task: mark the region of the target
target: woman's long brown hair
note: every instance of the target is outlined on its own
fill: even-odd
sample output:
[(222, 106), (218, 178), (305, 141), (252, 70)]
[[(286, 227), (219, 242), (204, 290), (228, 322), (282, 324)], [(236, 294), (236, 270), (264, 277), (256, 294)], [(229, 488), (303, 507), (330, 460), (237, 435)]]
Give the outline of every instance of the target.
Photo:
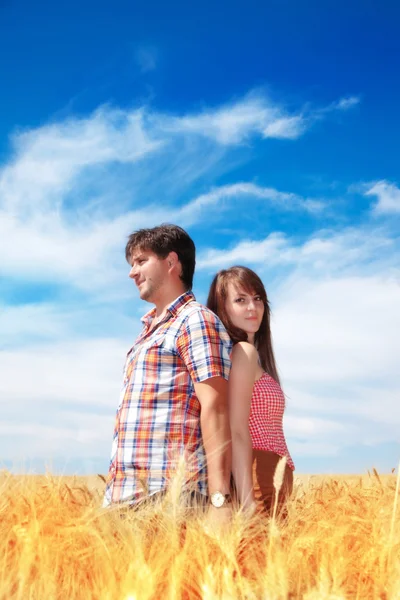
[(247, 341), (247, 333), (243, 330), (234, 326), (229, 317), (226, 310), (227, 290), (229, 283), (251, 294), (257, 294), (261, 297), (264, 304), (264, 312), (261, 324), (259, 330), (256, 332), (254, 341), (259, 355), (262, 368), (276, 381), (280, 383), (274, 356), (271, 331), (270, 326), (270, 308), (265, 288), (261, 280), (257, 274), (249, 268), (241, 266), (235, 266), (225, 270), (219, 271), (215, 276), (212, 282), (209, 293), (207, 303), (207, 307), (213, 311), (220, 318), (224, 325), (234, 344), (243, 341)]

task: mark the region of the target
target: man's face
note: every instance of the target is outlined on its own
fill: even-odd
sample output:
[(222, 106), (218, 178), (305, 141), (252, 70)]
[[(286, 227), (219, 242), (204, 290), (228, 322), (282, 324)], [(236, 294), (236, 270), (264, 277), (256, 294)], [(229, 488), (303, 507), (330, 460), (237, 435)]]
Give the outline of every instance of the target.
[(166, 283), (169, 266), (167, 257), (164, 259), (160, 258), (150, 250), (143, 250), (137, 249), (132, 252), (130, 263), (131, 267), (129, 277), (133, 279), (138, 287), (140, 298), (149, 302), (155, 303), (161, 288)]

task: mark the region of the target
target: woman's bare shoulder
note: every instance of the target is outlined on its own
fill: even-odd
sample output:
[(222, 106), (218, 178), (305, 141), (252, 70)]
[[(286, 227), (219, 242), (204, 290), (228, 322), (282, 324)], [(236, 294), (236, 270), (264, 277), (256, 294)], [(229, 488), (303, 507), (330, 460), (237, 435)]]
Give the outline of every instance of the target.
[(232, 354), (232, 361), (236, 361), (242, 363), (258, 364), (258, 353), (256, 349), (253, 345), (248, 342), (243, 341), (238, 343), (233, 347)]

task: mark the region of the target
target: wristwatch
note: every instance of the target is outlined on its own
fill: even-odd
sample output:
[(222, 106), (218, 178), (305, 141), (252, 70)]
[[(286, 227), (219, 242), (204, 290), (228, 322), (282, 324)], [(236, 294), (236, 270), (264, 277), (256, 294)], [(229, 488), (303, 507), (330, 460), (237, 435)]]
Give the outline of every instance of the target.
[(217, 491), (213, 493), (212, 493), (210, 497), (210, 499), (211, 503), (214, 507), (219, 508), (232, 501), (231, 495), (230, 493), (226, 494), (222, 494), (221, 492)]

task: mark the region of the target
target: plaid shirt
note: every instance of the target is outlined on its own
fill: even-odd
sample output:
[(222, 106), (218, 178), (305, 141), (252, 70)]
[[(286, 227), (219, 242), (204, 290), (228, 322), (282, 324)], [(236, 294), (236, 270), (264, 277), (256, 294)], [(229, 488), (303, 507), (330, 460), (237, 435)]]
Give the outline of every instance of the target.
[(196, 302), (192, 292), (186, 292), (175, 300), (167, 309), (165, 317), (151, 330), (151, 324), (156, 312), (155, 307), (142, 318), (144, 325), (142, 332), (127, 355), (120, 401), (116, 416), (111, 458), (103, 506), (118, 502), (134, 503), (167, 487), (178, 466), (179, 459), (183, 454), (185, 469), (185, 482), (192, 482), (200, 493), (207, 494), (206, 469), (206, 459), (201, 437), (200, 420), (200, 404), (195, 393), (194, 384), (218, 376), (229, 379), (231, 341), (219, 318), (208, 309)]

